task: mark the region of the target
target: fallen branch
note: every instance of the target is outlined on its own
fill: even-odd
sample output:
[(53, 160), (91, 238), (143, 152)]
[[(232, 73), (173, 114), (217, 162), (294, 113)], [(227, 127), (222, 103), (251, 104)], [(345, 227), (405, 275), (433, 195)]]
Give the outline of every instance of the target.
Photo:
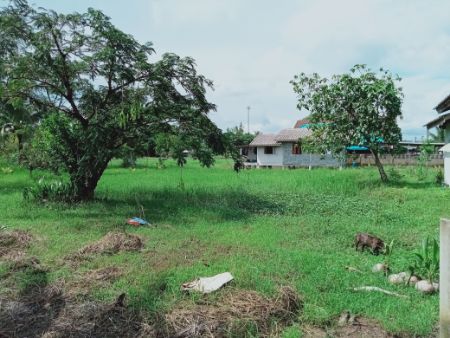
[(358, 287), (351, 289), (354, 291), (365, 291), (372, 292), (372, 291), (376, 292), (380, 292), (385, 294), (388, 295), (404, 298), (408, 298), (407, 296), (403, 295), (390, 291), (382, 289), (378, 287), (370, 286), (361, 286), (363, 287)]
[(346, 266), (345, 269), (349, 271), (354, 272), (362, 273), (364, 272), (360, 270), (351, 266)]

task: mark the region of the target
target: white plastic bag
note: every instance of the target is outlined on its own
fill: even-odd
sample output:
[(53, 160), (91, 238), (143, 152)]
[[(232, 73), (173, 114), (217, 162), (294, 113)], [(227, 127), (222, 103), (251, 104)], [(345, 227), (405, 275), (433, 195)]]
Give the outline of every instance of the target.
[(235, 278), (229, 272), (225, 272), (211, 277), (202, 277), (195, 280), (191, 282), (185, 283), (181, 286), (181, 290), (186, 291), (198, 291), (204, 293), (209, 293), (217, 290)]

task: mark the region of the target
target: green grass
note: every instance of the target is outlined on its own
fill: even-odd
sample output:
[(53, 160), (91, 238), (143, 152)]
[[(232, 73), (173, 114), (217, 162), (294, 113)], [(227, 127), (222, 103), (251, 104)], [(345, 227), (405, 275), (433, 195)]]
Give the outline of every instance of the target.
[[(401, 183), (385, 186), (380, 183), (377, 171), (373, 168), (337, 170), (326, 169), (306, 170), (248, 170), (235, 175), (230, 161), (220, 159), (213, 169), (202, 168), (192, 160), (183, 170), (184, 190), (180, 189), (180, 169), (171, 161), (165, 169), (158, 169), (155, 160), (141, 160), (136, 170), (120, 168), (118, 161), (113, 161), (102, 178), (96, 192), (97, 201), (74, 206), (25, 202), (22, 197), (22, 190), (33, 182), (26, 170), (15, 168), (12, 174), (0, 174), (0, 223), (10, 227), (30, 230), (37, 239), (27, 252), (39, 258), (49, 271), (46, 277), (50, 283), (57, 279), (74, 280), (84, 270), (116, 265), (126, 272), (108, 288), (94, 288), (91, 292), (94, 297), (111, 302), (120, 292), (126, 292), (132, 305), (152, 313), (167, 310), (185, 296), (178, 291), (180, 284), (198, 277), (229, 271), (234, 275), (236, 287), (254, 290), (269, 295), (274, 293), (278, 285), (293, 285), (302, 296), (305, 305), (298, 321), (310, 325), (328, 325), (344, 310), (378, 320), (389, 332), (429, 335), (438, 321), (438, 296), (421, 296), (411, 288), (389, 285), (384, 277), (370, 272), (372, 266), (384, 258), (358, 253), (352, 246), (355, 233), (360, 231), (373, 233), (388, 241), (394, 239), (396, 244), (391, 262), (394, 272), (405, 271), (413, 253), (425, 236), (438, 236), (439, 217), (450, 216), (450, 190), (434, 185), (433, 168), (425, 181), (418, 181), (413, 174), (414, 168), (401, 169), (403, 176)], [(112, 230), (124, 230), (141, 235), (147, 240), (143, 253), (126, 253), (97, 257), (73, 269), (64, 265), (64, 257)], [(411, 296), (404, 299), (373, 293), (354, 293), (350, 288), (365, 285), (377, 286)], [(126, 218), (139, 215), (140, 205), (144, 205), (146, 218), (156, 226), (148, 228), (134, 228), (124, 225)], [(285, 337), (295, 336), (302, 328), (291, 327), (286, 330)], [(365, 271), (361, 274), (346, 271), (346, 265)], [(35, 172), (35, 179), (45, 173)], [(5, 269), (0, 266), (0, 277)]]

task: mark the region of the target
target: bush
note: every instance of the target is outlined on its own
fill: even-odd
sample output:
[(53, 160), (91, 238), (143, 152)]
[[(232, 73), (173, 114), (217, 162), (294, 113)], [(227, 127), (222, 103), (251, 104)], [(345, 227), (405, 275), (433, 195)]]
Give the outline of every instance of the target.
[(397, 182), (400, 181), (403, 175), (400, 174), (399, 170), (394, 167), (390, 167), (388, 170), (388, 174), (389, 180), (393, 182)]
[(437, 185), (442, 186), (444, 183), (444, 174), (442, 170), (443, 169), (438, 169), (438, 170), (435, 177), (435, 181)]
[(65, 183), (61, 181), (56, 181), (46, 182), (42, 177), (36, 185), (31, 187), (25, 188), (23, 192), (23, 196), (25, 200), (29, 200), (33, 199), (40, 202), (55, 201), (72, 202), (74, 201), (73, 194), (74, 189), (70, 183)]
[(129, 156), (124, 156), (122, 159), (122, 164), (121, 164), (123, 168), (135, 168), (136, 166), (136, 156), (135, 158), (134, 154), (131, 153), (127, 155)]
[(64, 168), (64, 164), (59, 156), (62, 152), (61, 144), (53, 136), (49, 130), (51, 124), (54, 123), (60, 125), (64, 124), (60, 121), (56, 122), (52, 120), (48, 121), (43, 121), (36, 131), (32, 140), (24, 150), (24, 160), (22, 164), (28, 168), (31, 172), (35, 169), (40, 169), (49, 170), (56, 174), (60, 173), (62, 168)]
[(438, 279), (439, 275), (439, 242), (435, 239), (431, 240), (430, 238), (426, 237), (422, 242), (421, 248), (419, 252), (414, 253), (414, 259), (412, 264), (409, 268), (411, 275), (416, 275), (431, 282), (433, 282)]

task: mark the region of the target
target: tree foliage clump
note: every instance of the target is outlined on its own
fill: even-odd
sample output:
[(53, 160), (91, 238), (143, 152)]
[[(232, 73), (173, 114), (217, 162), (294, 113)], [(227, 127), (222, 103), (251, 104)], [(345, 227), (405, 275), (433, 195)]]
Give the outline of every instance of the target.
[(111, 158), (117, 155), (120, 148), (134, 140), (142, 140), (158, 133), (182, 134), (185, 148), (194, 150), (202, 164), (211, 165), (213, 161), (211, 148), (217, 147), (221, 140), (220, 131), (209, 119), (208, 112), (215, 109), (215, 105), (206, 100), (206, 91), (213, 86), (211, 81), (197, 73), (195, 62), (190, 56), (183, 58), (172, 53), (163, 54), (160, 60), (153, 60), (155, 52), (150, 43), (143, 44), (116, 28), (102, 12), (90, 8), (86, 13), (61, 14), (51, 10), (36, 9), (23, 0), (14, 0), (0, 11), (0, 46), (2, 58), (0, 65), (0, 98), (17, 107), (39, 112), (44, 116), (41, 135), (48, 137), (39, 143), (52, 153), (51, 158), (69, 174), (72, 200), (84, 200), (93, 198), (97, 184)]
[(358, 145), (368, 147), (375, 159), (382, 180), (387, 182), (388, 178), (379, 157), (382, 144), (396, 146), (401, 139), (401, 131), (396, 120), (402, 116), (401, 109), (403, 95), (402, 90), (396, 83), (401, 79), (383, 68), (377, 73), (370, 70), (364, 65), (356, 65), (347, 73), (333, 76), (329, 79), (321, 77), (316, 73), (309, 76), (303, 73), (295, 77), (291, 83), (298, 96), (298, 110), (307, 109), (311, 114), (311, 126), (314, 138), (323, 148), (331, 151), (336, 154), (344, 152), (347, 146)]

